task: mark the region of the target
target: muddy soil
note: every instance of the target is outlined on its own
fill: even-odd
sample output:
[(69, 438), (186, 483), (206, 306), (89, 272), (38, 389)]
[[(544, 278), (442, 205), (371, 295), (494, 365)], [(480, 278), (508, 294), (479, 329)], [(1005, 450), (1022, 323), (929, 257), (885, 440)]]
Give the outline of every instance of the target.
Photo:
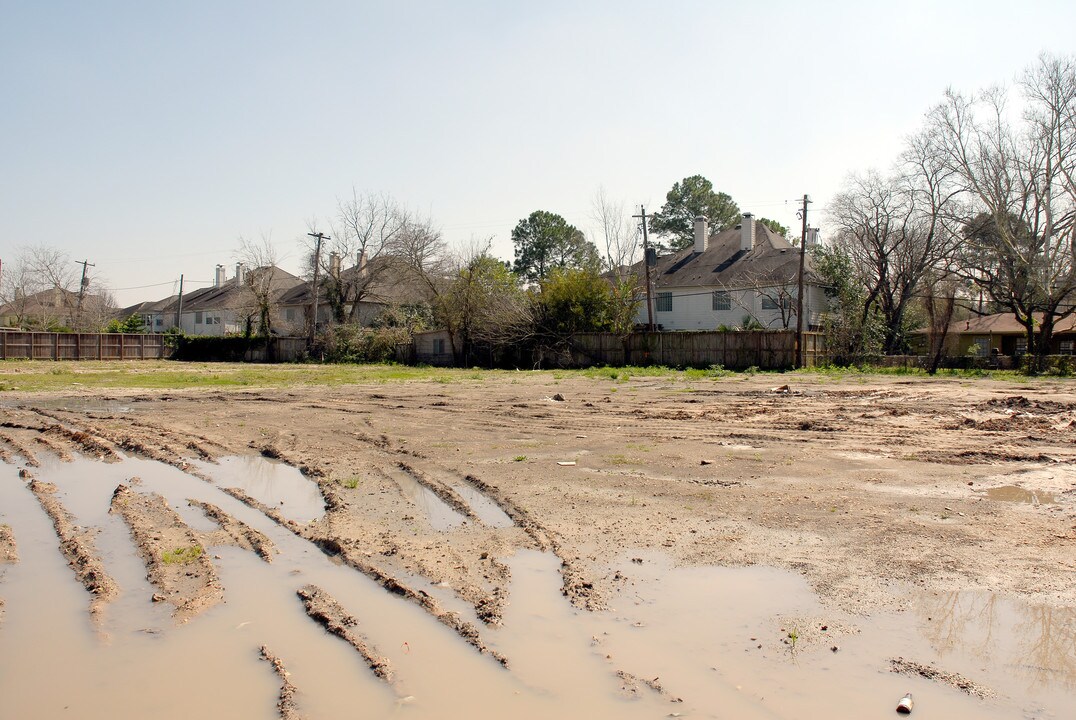
[(223, 591), (215, 569), (206, 556), (204, 547), (198, 536), (180, 517), (159, 494), (146, 494), (134, 491), (121, 483), (112, 496), (111, 511), (121, 516), (129, 528), (136, 547), (146, 566), (148, 578), (159, 591), (152, 596), (155, 601), (171, 603), (175, 608), (173, 616), (178, 622), (185, 622), (223, 600)]
[[(5, 394), (0, 460), (21, 467), (85, 456), (109, 463), (130, 456), (161, 462), (209, 484), (452, 629), (466, 643), (522, 674), (529, 672), (525, 651), (498, 639), (511, 605), (520, 601), (510, 558), (529, 552), (554, 558), (559, 592), (575, 611), (595, 618), (621, 614), (646, 593), (656, 565), (778, 568), (799, 575), (819, 600), (806, 616), (782, 608), (767, 616), (768, 630), (743, 639), (745, 652), (769, 657), (819, 653), (839, 658), (848, 646), (877, 636), (872, 617), (915, 616), (924, 598), (974, 593), (1048, 610), (1062, 646), (1034, 662), (1048, 686), (1064, 695), (1076, 690), (1076, 629), (1076, 385), (1064, 381), (1024, 383), (954, 380), (749, 376), (691, 381), (676, 377), (608, 379), (517, 373), (468, 380), (280, 390), (109, 392), (120, 404), (95, 412), (95, 393)], [(213, 533), (196, 532), (159, 496), (121, 485), (112, 504), (128, 526), (157, 591), (183, 621), (228, 599), (207, 546), (232, 543), (270, 560), (278, 552), (270, 538), (212, 502), (191, 499), (219, 528)], [(235, 486), (219, 471), (229, 457), (257, 454), (297, 468), (320, 500), (312, 511), (299, 490), (263, 495)], [(683, 689), (702, 685), (617, 665), (619, 655), (608, 652), (609, 679), (622, 692), (679, 713), (673, 701), (697, 702)], [(940, 686), (973, 687), (979, 702), (1014, 702), (1026, 711), (1026, 698), (995, 700), (989, 687), (922, 656), (897, 662), (900, 648), (875, 647), (877, 671), (907, 673)], [(318, 623), (375, 659), (382, 657), (360, 636), (349, 639), (348, 611), (315, 588), (300, 596)], [(82, 401), (83, 410), (57, 409), (59, 397)], [(967, 718), (992, 709), (980, 704)], [(297, 713), (293, 687), (288, 712)]]
[(104, 566), (99, 556), (94, 539), (95, 531), (76, 526), (73, 518), (56, 497), (56, 485), (30, 478), (28, 487), (51, 520), (60, 542), (60, 548), (79, 581), (92, 596), (90, 604), (90, 613), (95, 616), (118, 594), (119, 588)]

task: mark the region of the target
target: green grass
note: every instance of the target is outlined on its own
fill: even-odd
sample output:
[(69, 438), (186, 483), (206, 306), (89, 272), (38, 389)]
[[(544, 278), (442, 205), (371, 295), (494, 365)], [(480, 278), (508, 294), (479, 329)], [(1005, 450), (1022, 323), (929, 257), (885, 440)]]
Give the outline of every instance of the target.
[[(100, 362), (96, 361), (66, 362), (13, 360), (0, 362), (0, 391), (69, 391), (73, 389), (187, 389), (282, 388), (302, 386), (332, 386), (353, 384), (426, 382), (438, 384), (479, 383), (492, 379), (518, 379), (535, 376), (550, 381), (586, 378), (624, 384), (635, 378), (665, 378), (674, 383), (735, 378), (745, 379), (752, 375), (804, 375), (841, 381), (864, 382), (872, 375), (929, 378), (924, 371), (917, 369), (871, 367), (838, 368), (822, 367), (787, 372), (750, 370), (743, 373), (732, 372), (719, 367), (680, 370), (663, 366), (545, 371), (516, 371), (438, 368), (389, 364), (293, 364), (191, 363), (167, 361)], [(972, 380), (983, 378), (1025, 383), (1036, 380), (1017, 371), (941, 370), (936, 377)]]
[(203, 550), (200, 546), (188, 546), (186, 547), (180, 547), (162, 553), (162, 561), (166, 564), (172, 564), (187, 565), (192, 563), (202, 556)]
[(514, 462), (524, 462), (528, 459), (526, 455), (519, 455), (514, 457)]
[(0, 391), (46, 391), (76, 388), (99, 389), (122, 388), (145, 389), (230, 388), (269, 388), (311, 385), (339, 385), (367, 383), (420, 382), (451, 383), (480, 381), (491, 376), (509, 375), (509, 371), (483, 371), (479, 374), (472, 369), (452, 369), (393, 365), (309, 364), (184, 363), (169, 361), (108, 362), (87, 361), (64, 363), (49, 361), (0, 361)]
[(360, 481), (359, 477), (355, 476), (347, 479), (341, 480), (340, 484), (349, 489), (356, 489), (358, 486)]

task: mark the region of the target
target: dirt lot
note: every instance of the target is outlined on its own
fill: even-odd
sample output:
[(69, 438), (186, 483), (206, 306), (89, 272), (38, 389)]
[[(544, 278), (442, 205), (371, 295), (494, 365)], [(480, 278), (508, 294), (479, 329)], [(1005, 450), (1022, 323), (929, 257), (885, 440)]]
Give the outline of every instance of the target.
[[(163, 463), (203, 480), (220, 458), (256, 454), (296, 467), (319, 487), (327, 512), (313, 520), (288, 519), (286, 501), (272, 504), (237, 489), (229, 495), (423, 611), (477, 652), (511, 668), (516, 659), (490, 641), (514, 601), (512, 556), (524, 550), (551, 553), (559, 563), (559, 585), (568, 602), (586, 616), (619, 612), (634, 585), (645, 586), (651, 566), (766, 566), (798, 573), (817, 596), (820, 621), (804, 620), (780, 642), (831, 651), (842, 627), (869, 627), (872, 617), (914, 612), (917, 598), (973, 592), (1059, 612), (1044, 682), (1069, 694), (1076, 684), (1076, 395), (1076, 385), (1066, 381), (1000, 382), (995, 380), (768, 374), (691, 380), (682, 375), (625, 378), (611, 370), (606, 377), (521, 372), (341, 386), (211, 390), (79, 390), (1, 395), (0, 459), (40, 477), (47, 459), (138, 457)], [(166, 508), (153, 514), (122, 498), (139, 490), (136, 482), (112, 499), (113, 513), (128, 523), (158, 594), (188, 619), (213, 603), (185, 596), (184, 586), (230, 601), (227, 575), (222, 589), (209, 559), (202, 554), (171, 582), (171, 561), (155, 562), (165, 544), (199, 547), (199, 536)], [(360, 652), (366, 664), (404, 697), (387, 660), (337, 601), (306, 588), (307, 614)], [(219, 531), (200, 546), (272, 543), (216, 506)], [(614, 666), (626, 691), (652, 693), (663, 702), (680, 700), (676, 676), (650, 681)], [(297, 718), (293, 688), (284, 675), (279, 713)], [(1032, 695), (1009, 690), (1009, 701), (1028, 715)], [(783, 705), (762, 705), (782, 717)], [(906, 660), (892, 666), (907, 674)]]

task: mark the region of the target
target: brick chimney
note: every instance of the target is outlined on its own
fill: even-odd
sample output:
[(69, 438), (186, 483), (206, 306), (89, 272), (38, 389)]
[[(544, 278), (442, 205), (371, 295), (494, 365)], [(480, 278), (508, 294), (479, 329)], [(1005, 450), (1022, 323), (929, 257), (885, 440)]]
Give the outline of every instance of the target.
[(359, 273), (360, 278), (365, 278), (367, 275), (367, 263), (366, 254), (365, 250), (358, 252), (358, 258), (357, 258)]
[(694, 224), (694, 253), (698, 254), (706, 251), (708, 246), (708, 222), (705, 216), (700, 215), (695, 217)]
[(335, 252), (331, 252), (329, 259), (329, 274), (334, 278), (339, 279), (341, 271), (341, 257)]
[(755, 241), (755, 221), (752, 213), (744, 213), (741, 225), (741, 240), (740, 249), (746, 251), (752, 251)]

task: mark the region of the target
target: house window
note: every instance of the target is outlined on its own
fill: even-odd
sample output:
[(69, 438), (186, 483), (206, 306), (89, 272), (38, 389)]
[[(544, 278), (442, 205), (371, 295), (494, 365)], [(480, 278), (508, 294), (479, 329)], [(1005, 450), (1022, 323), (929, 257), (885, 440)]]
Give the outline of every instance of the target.
[(731, 310), (731, 299), (729, 293), (726, 291), (714, 291), (712, 295), (712, 309), (715, 311), (726, 311)]
[(788, 309), (789, 305), (789, 298), (783, 297), (776, 299), (763, 295), (761, 301), (761, 308), (764, 310), (769, 310), (773, 311), (783, 309)]
[(433, 350), (434, 354), (439, 355), (445, 354), (445, 339), (435, 339), (433, 342)]
[(656, 296), (656, 311), (661, 312), (672, 312), (672, 292), (659, 292)]
[(203, 312), (199, 311), (195, 313), (195, 324), (203, 324)]
[(1027, 337), (1016, 337), (1015, 351), (1015, 355), (1022, 355), (1027, 353)]
[(285, 309), (285, 319), (288, 321), (294, 321), (295, 317), (295, 309), (290, 307)]
[(157, 317), (154, 323), (156, 327), (161, 327), (163, 324), (163, 318), (159, 317)]
[(982, 357), (989, 355), (989, 338), (985, 337), (978, 337), (973, 339), (972, 346), (971, 346), (975, 355)]
[(1073, 340), (1061, 340), (1059, 346), (1059, 354), (1066, 355), (1073, 355), (1074, 344)]

